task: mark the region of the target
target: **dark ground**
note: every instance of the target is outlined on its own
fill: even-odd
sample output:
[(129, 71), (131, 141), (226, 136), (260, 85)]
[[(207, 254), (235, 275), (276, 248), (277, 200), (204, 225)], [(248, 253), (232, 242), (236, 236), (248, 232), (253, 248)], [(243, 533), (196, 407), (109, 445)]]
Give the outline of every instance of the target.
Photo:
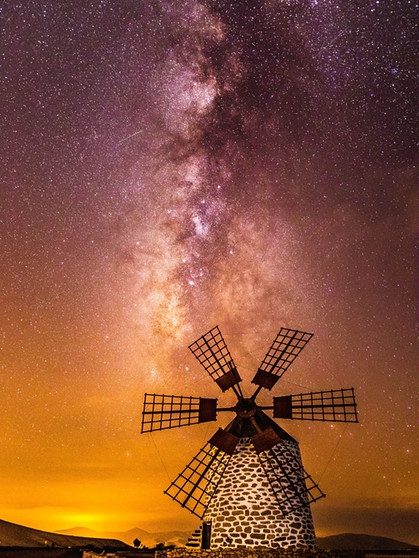
[(20, 548), (6, 549), (0, 548), (0, 558), (81, 558), (83, 554), (83, 551), (78, 549), (40, 548)]
[[(83, 549), (45, 548), (0, 548), (0, 558), (82, 558), (83, 554)], [(146, 552), (133, 549), (127, 549), (129, 550), (113, 551), (108, 551), (111, 553), (115, 552), (116, 556), (122, 558), (155, 558), (155, 552), (153, 551)], [(96, 552), (99, 554), (103, 551), (97, 548)]]
[[(0, 548), (0, 558), (82, 558), (83, 554), (83, 550), (79, 549), (41, 548)], [(352, 551), (337, 550), (331, 551), (319, 550), (318, 553), (311, 553), (309, 558), (409, 558), (414, 556), (419, 557), (419, 552), (417, 551), (411, 553), (404, 551), (396, 552), (398, 551), (378, 551), (350, 550)], [(126, 558), (155, 558), (155, 551), (144, 551), (132, 549), (127, 550), (111, 551), (108, 552), (115, 552), (115, 557)], [(307, 553), (302, 552), (301, 558), (308, 558)], [(300, 558), (297, 553), (293, 553), (293, 558)], [(99, 555), (101, 550), (96, 550)]]

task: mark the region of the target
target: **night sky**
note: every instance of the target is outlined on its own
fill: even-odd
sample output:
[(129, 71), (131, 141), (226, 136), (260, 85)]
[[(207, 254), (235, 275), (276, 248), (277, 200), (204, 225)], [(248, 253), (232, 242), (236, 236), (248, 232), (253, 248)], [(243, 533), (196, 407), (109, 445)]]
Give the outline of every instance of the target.
[(281, 325), (314, 333), (312, 340), (270, 394), (265, 397), (343, 387), (356, 388), (360, 424), (337, 424), (284, 421), (280, 424), (300, 442), (304, 466), (328, 496), (312, 506), (317, 535), (356, 532), (387, 536), (419, 544), (415, 418), (417, 381), (415, 233), (417, 221), (417, 7), (412, 0), (4, 0), (0, 8), (2, 19), (0, 241), (1, 259), (0, 518), (48, 531), (81, 525), (100, 531), (141, 527), (150, 531), (196, 528), (198, 520), (162, 493), (219, 426), (225, 426), (234, 415), (221, 414), (218, 422), (140, 435), (143, 392), (218, 397), (221, 405), (230, 402), (187, 350), (190, 343), (218, 324), (243, 378), (243, 391), (252, 393), (250, 381)]

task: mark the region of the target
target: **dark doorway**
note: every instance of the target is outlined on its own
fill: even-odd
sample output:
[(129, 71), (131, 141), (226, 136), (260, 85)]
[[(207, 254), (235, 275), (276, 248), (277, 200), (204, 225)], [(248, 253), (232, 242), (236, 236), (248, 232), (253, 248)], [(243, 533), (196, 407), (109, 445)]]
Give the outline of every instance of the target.
[(202, 529), (202, 537), (201, 548), (204, 549), (210, 549), (211, 535), (211, 522), (203, 522)]

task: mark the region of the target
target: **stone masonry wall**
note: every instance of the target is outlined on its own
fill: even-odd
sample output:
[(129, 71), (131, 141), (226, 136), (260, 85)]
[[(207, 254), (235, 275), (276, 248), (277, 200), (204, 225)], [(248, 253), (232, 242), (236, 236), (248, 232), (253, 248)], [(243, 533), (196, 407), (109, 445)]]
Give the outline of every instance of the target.
[[(289, 498), (295, 498), (296, 491), (300, 494), (300, 498), (307, 498), (300, 472), (301, 467), (295, 467), (295, 463), (301, 465), (299, 446), (295, 441), (281, 441), (281, 451), (277, 458), (281, 461), (281, 466), (276, 473), (272, 472), (267, 475), (268, 465), (262, 466), (263, 456), (257, 454), (250, 439), (241, 439), (222, 478), (203, 518), (203, 522), (211, 522), (211, 549), (261, 546), (275, 548), (282, 547), (315, 548), (315, 537), (310, 508), (306, 505), (288, 513), (290, 509)], [(287, 478), (281, 478), (280, 487), (276, 477), (283, 475), (283, 470), (287, 470)]]

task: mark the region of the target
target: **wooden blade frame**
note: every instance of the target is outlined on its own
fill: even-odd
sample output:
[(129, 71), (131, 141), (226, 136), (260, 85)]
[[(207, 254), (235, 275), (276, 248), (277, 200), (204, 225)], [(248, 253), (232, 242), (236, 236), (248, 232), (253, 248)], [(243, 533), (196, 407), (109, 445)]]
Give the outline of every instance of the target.
[(208, 442), (185, 468), (164, 493), (169, 496), (174, 500), (200, 518), (202, 518), (222, 476), (230, 460), (231, 456), (222, 451)]
[(274, 418), (279, 418), (318, 421), (347, 422), (352, 422), (357, 423), (358, 419), (354, 391), (352, 387), (343, 389), (297, 394), (279, 397), (274, 398), (273, 414)]
[(238, 372), (218, 326), (216, 326), (189, 346), (190, 350), (209, 374), (214, 381), (218, 384), (222, 391), (225, 391), (231, 387), (235, 390), (238, 396), (242, 395), (236, 391), (236, 386), (241, 380)]
[(295, 459), (281, 443), (269, 450), (260, 452), (258, 455), (274, 493), (281, 511), (284, 516), (302, 507), (307, 506), (325, 495), (311, 477), (305, 470), (300, 462)]
[(262, 388), (266, 388), (270, 390), (282, 376), (308, 342), (312, 338), (313, 334), (285, 328), (281, 329), (264, 358), (261, 365), (252, 381), (259, 386), (257, 392)]
[(216, 420), (216, 412), (217, 400), (197, 397), (165, 395), (149, 394), (145, 394), (142, 417), (141, 433), (184, 426)]

